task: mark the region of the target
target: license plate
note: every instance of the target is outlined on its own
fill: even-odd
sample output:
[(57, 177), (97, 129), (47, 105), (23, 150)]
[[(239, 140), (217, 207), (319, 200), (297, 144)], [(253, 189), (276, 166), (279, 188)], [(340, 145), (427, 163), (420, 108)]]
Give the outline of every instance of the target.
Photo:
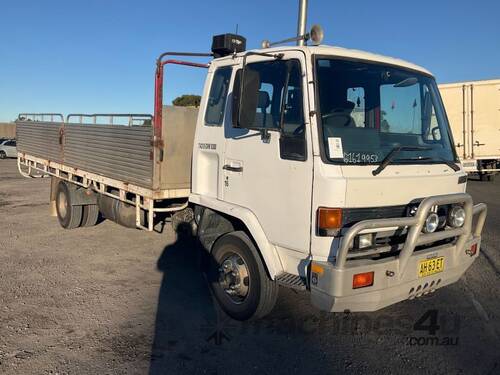
[(439, 257), (435, 258), (422, 260), (419, 263), (418, 272), (419, 278), (424, 277), (438, 273), (443, 271), (444, 269), (444, 257)]

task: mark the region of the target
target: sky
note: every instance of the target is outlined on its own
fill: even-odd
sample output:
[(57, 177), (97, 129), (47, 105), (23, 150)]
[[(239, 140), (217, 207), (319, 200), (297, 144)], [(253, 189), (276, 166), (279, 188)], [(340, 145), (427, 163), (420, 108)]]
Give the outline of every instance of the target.
[[(235, 31), (237, 25), (240, 34), (247, 38), (247, 48), (258, 48), (263, 39), (279, 40), (296, 35), (298, 0), (214, 0), (208, 1), (130, 0), (0, 0), (0, 121), (12, 121), (22, 112), (93, 113), (153, 113), (155, 59), (163, 51), (209, 52), (213, 35)], [(485, 79), (500, 78), (500, 0), (412, 1), (365, 1), (309, 0), (308, 28), (318, 22), (325, 31), (324, 44), (364, 50), (404, 59), (423, 66), (435, 75), (438, 83)], [(165, 74), (165, 102), (169, 103), (180, 94), (202, 94), (205, 70), (184, 67), (167, 67)]]

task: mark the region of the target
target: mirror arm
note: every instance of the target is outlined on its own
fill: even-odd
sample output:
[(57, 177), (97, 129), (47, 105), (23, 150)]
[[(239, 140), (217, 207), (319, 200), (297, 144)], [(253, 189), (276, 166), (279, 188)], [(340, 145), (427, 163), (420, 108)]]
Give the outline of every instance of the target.
[(265, 143), (269, 143), (270, 141), (271, 136), (268, 129), (266, 128), (262, 128), (264, 129), (260, 129), (261, 136), (261, 140)]

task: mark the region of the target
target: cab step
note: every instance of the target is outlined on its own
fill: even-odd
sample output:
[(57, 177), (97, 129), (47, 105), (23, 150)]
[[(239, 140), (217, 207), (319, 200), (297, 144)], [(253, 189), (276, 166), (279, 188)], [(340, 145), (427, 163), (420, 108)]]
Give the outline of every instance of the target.
[(307, 288), (306, 282), (305, 279), (299, 276), (284, 272), (280, 274), (276, 277), (276, 281), (279, 285), (298, 290), (306, 290)]

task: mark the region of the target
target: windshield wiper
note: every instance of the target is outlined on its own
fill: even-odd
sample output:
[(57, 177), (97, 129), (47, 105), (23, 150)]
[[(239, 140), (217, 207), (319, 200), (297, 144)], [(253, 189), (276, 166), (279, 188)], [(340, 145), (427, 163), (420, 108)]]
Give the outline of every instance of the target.
[(402, 151), (423, 151), (432, 149), (431, 147), (423, 146), (396, 146), (389, 152), (376, 169), (372, 171), (372, 175), (375, 176), (381, 173), (391, 162), (398, 153)]
[(444, 164), (451, 168), (455, 172), (460, 170), (460, 168), (457, 164), (453, 162), (440, 157), (433, 158), (429, 157), (418, 157), (416, 158), (412, 158), (398, 159), (398, 160), (419, 161), (435, 161), (439, 164)]

